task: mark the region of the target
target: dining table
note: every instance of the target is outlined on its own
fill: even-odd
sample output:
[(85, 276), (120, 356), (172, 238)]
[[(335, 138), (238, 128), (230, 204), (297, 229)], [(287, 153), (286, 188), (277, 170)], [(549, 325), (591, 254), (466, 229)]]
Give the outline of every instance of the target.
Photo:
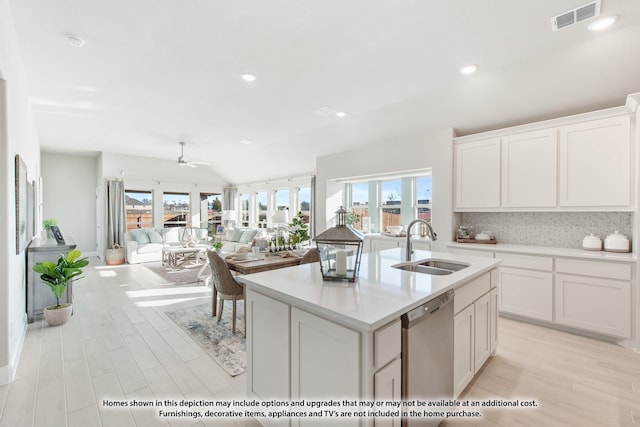
[[(302, 258), (292, 253), (287, 253), (286, 256), (276, 255), (267, 256), (266, 254), (258, 254), (260, 255), (249, 254), (243, 259), (238, 259), (236, 255), (223, 253), (222, 256), (231, 271), (244, 275), (295, 266), (299, 264)], [(216, 316), (217, 306), (217, 290), (212, 280), (213, 299), (212, 308), (212, 316)]]

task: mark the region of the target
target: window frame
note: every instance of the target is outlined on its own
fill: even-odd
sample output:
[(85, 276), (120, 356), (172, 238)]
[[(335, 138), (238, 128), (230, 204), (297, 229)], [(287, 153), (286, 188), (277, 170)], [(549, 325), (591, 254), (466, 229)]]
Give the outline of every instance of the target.
[[(153, 208), (154, 204), (154, 194), (153, 190), (145, 190), (125, 189), (125, 225), (127, 231), (135, 229), (146, 228), (154, 228), (154, 210)], [(150, 221), (143, 221), (129, 222), (128, 217), (127, 198), (128, 194), (148, 194), (150, 197), (150, 203), (149, 208), (150, 212), (148, 214), (150, 217)], [(136, 197), (136, 201), (143, 202), (143, 200), (138, 200)], [(135, 225), (134, 227), (130, 227), (130, 225)]]

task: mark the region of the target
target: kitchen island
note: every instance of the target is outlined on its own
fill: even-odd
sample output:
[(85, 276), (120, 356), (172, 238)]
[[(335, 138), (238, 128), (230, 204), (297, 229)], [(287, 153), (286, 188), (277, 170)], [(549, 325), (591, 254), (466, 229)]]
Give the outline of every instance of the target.
[[(299, 401), (305, 399), (336, 400), (400, 400), (401, 372), (401, 316), (433, 298), (454, 289), (455, 325), (456, 330), (454, 383), (457, 395), (471, 379), (495, 347), (495, 321), (497, 310), (492, 302), (497, 301), (497, 279), (496, 268), (501, 260), (427, 251), (414, 251), (413, 260), (432, 258), (468, 264), (466, 268), (448, 275), (429, 275), (392, 268), (404, 260), (404, 249), (398, 248), (363, 255), (359, 277), (355, 283), (322, 281), (319, 264), (315, 263), (238, 277), (246, 285), (247, 323), (247, 376), (249, 397), (264, 400), (275, 399)], [(290, 425), (322, 425), (322, 419), (282, 419), (277, 421), (260, 419), (264, 424)], [(341, 420), (341, 425), (373, 425), (373, 418), (352, 418)], [(479, 306), (482, 322), (478, 325), (474, 306), (477, 302), (487, 302)], [(473, 337), (479, 329), (485, 338)], [(388, 418), (389, 422), (400, 421)]]

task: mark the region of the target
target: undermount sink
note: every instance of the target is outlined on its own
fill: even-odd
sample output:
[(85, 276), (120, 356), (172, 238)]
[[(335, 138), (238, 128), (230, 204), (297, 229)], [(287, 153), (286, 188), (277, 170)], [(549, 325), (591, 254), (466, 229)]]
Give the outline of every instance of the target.
[(433, 259), (427, 259), (411, 262), (406, 262), (394, 265), (391, 267), (398, 269), (425, 274), (436, 275), (448, 275), (465, 268), (469, 266), (469, 264), (460, 263), (449, 261)]

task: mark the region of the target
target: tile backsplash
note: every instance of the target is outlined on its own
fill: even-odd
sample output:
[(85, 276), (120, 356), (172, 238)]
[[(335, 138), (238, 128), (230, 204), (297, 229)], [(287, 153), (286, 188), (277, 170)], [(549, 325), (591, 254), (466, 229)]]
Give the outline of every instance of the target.
[(478, 212), (476, 213), (463, 213), (461, 225), (468, 225), (473, 226), (473, 232), (478, 233), (483, 230), (491, 231), (499, 243), (519, 244), (568, 248), (580, 248), (584, 237), (591, 233), (603, 238), (617, 230), (631, 239), (633, 228), (633, 212)]

